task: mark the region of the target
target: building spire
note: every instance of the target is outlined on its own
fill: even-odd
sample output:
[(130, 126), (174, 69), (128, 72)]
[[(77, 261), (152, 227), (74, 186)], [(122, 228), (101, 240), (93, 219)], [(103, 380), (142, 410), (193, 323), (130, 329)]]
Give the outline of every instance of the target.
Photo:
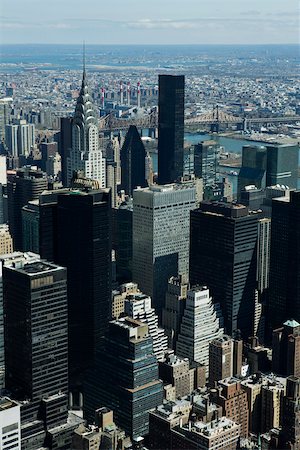
[(85, 41), (83, 41), (83, 85), (86, 77), (86, 54)]

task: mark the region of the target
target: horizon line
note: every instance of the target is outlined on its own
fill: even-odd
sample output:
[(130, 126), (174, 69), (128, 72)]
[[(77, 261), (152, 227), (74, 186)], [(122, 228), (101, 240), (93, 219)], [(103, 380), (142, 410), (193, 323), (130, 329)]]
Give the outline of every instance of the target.
[[(86, 46), (136, 46), (140, 47), (145, 46), (170, 46), (175, 47), (182, 46), (180, 47), (189, 46), (234, 46), (282, 46), (287, 45), (300, 46), (298, 42), (280, 43), (275, 43), (269, 42), (267, 43), (204, 43), (178, 44), (174, 43), (170, 44), (156, 43), (155, 44), (151, 43), (140, 44), (136, 43), (125, 43), (127, 44), (121, 43), (94, 43), (86, 44)], [(82, 42), (80, 43), (54, 43), (32, 42), (28, 42), (26, 43), (0, 43), (0, 46), (11, 45), (20, 45), (18, 46), (27, 45), (57, 45), (82, 46)]]

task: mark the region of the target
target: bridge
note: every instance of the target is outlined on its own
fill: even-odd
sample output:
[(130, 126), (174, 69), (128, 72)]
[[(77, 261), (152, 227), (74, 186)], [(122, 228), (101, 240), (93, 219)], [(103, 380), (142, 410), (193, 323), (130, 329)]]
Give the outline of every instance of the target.
[[(240, 127), (240, 129), (246, 129), (253, 124), (276, 124), (280, 123), (284, 124), (300, 122), (300, 116), (298, 115), (293, 116), (271, 117), (241, 117), (232, 115), (222, 110), (217, 106), (210, 112), (191, 118), (185, 118), (185, 128), (200, 125), (209, 125), (212, 131), (218, 132), (221, 125), (236, 125)], [(158, 114), (156, 108), (147, 115), (135, 118), (117, 118), (112, 114), (107, 115), (99, 120), (99, 128), (100, 132), (106, 132), (120, 130), (127, 130), (131, 124), (140, 129), (145, 128), (154, 129), (158, 127)]]

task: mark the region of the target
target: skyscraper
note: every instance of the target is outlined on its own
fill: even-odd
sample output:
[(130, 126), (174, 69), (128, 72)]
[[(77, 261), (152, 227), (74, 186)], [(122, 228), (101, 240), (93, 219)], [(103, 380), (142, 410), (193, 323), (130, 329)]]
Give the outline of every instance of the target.
[(132, 437), (142, 436), (148, 433), (149, 421), (149, 411), (163, 402), (163, 387), (158, 378), (158, 363), (153, 352), (152, 342), (147, 325), (128, 317), (110, 322), (108, 331), (104, 340), (104, 348), (99, 357), (97, 366), (89, 380), (86, 389), (84, 412), (87, 419), (93, 419), (95, 410), (99, 405), (103, 405), (114, 410), (117, 424), (121, 427)]
[(186, 306), (181, 324), (181, 329), (176, 342), (176, 354), (181, 357), (187, 358), (191, 361), (198, 362), (205, 365), (208, 373), (209, 357), (209, 343), (215, 339), (222, 337), (224, 331), (222, 327), (223, 321), (222, 315), (219, 304), (213, 304), (208, 288), (204, 286), (196, 286), (187, 292)]
[(79, 384), (84, 370), (93, 365), (96, 352), (99, 348), (101, 339), (107, 327), (110, 316), (111, 290), (111, 217), (110, 194), (109, 189), (79, 191), (81, 190), (72, 190), (50, 191), (40, 197), (40, 255), (68, 268), (68, 300), (69, 322), (69, 368), (71, 388)]
[(83, 171), (85, 177), (90, 179), (97, 180), (102, 188), (106, 186), (106, 175), (105, 160), (102, 155), (102, 151), (99, 147), (98, 129), (97, 118), (98, 115), (92, 102), (87, 83), (85, 69), (83, 75), (81, 90), (76, 104), (75, 111), (72, 123), (72, 147), (69, 153), (68, 160), (68, 176), (67, 183), (70, 184), (74, 171)]
[(218, 174), (220, 146), (214, 141), (210, 141), (201, 142), (194, 146), (194, 173), (197, 178), (203, 178), (203, 185), (204, 189), (215, 184), (219, 181), (219, 172)]
[[(21, 437), (26, 440), (31, 435), (37, 433), (45, 438), (45, 430), (67, 422), (68, 382), (68, 326), (66, 269), (51, 263), (37, 259), (27, 263), (21, 260), (17, 263), (13, 261), (9, 264), (4, 264), (3, 269), (4, 327), (5, 333), (5, 386), (12, 394), (12, 398), (22, 401), (26, 399), (21, 408)], [(29, 443), (24, 448), (36, 448)]]
[(68, 187), (68, 166), (67, 168), (69, 154), (72, 144), (72, 118), (66, 117), (61, 117), (60, 120), (60, 127), (59, 142), (58, 151), (61, 157), (61, 161), (62, 181), (64, 187)]
[(183, 184), (173, 184), (164, 186), (152, 186), (148, 188), (135, 190), (133, 194), (133, 281), (137, 282), (141, 290), (146, 294), (152, 297), (154, 307), (160, 316), (165, 300), (165, 295), (169, 278), (181, 274), (188, 274), (189, 230), (189, 213), (195, 206), (195, 188), (190, 187)]
[(23, 250), (22, 221), (22, 209), (29, 201), (38, 199), (40, 194), (48, 188), (48, 181), (45, 173), (35, 168), (25, 167), (16, 171), (16, 174), (13, 178), (13, 180), (8, 182), (7, 188), (8, 194), (8, 215), (10, 232), (13, 239), (14, 249), (17, 250)]
[(128, 130), (120, 153), (121, 165), (121, 187), (128, 195), (132, 196), (133, 190), (137, 188), (138, 186), (143, 188), (147, 185), (145, 171), (145, 165), (146, 151), (136, 126), (131, 125)]
[(281, 185), (285, 185), (292, 189), (297, 189), (297, 173), (299, 149), (298, 145), (284, 144), (273, 146), (243, 146), (242, 166), (239, 174), (238, 183), (238, 199), (242, 189), (247, 185), (254, 185), (258, 188), (264, 189), (266, 186)]
[(238, 178), (238, 197), (240, 200), (241, 191), (246, 187), (244, 186), (253, 185), (259, 189), (263, 189), (266, 187), (267, 179), (266, 173), (267, 169), (267, 152), (266, 147), (262, 146), (252, 146), (243, 146), (242, 153), (242, 166), (239, 173)]
[(5, 370), (4, 344), (4, 324), (3, 301), (3, 285), (2, 268), (5, 264), (9, 266), (15, 263), (20, 264), (31, 261), (35, 261), (39, 260), (39, 255), (28, 253), (15, 252), (7, 254), (0, 256), (0, 388), (4, 388)]
[(256, 270), (257, 254), (256, 250), (258, 223), (259, 214), (249, 214), (248, 209), (241, 205), (207, 201), (201, 203), (200, 208), (191, 212), (190, 268), (190, 279), (191, 285), (202, 284), (209, 286), (214, 301), (221, 304), (222, 311), (225, 323), (226, 332), (231, 334), (240, 329), (246, 338), (253, 333), (254, 304), (256, 284)]
[(267, 149), (267, 186), (271, 186), (279, 184), (287, 186), (291, 189), (297, 189), (298, 171), (298, 164), (299, 148), (298, 144), (295, 145), (288, 144), (284, 145), (268, 146)]
[(160, 184), (172, 183), (183, 176), (184, 162), (184, 85), (185, 81), (184, 76), (164, 75), (159, 75), (159, 96), (158, 105), (159, 109), (158, 126), (158, 175)]
[(300, 281), (299, 277), (300, 263), (299, 257), (300, 253), (300, 191), (291, 191), (290, 198), (284, 197), (273, 200), (272, 205), (271, 249), (270, 250), (270, 274), (269, 303), (268, 307), (269, 317), (269, 327), (272, 329), (279, 327), (283, 321), (293, 318), (300, 323)]

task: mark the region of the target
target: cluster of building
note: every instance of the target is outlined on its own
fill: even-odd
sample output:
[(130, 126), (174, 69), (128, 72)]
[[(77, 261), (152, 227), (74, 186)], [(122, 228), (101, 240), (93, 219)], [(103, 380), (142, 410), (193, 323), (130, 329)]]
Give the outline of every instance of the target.
[[(10, 149), (0, 159), (1, 196), (0, 261), (0, 412), (1, 448), (30, 450), (53, 449), (226, 449), (253, 448), (297, 450), (300, 445), (299, 411), (300, 393), (300, 344), (299, 227), (300, 195), (297, 188), (298, 147), (294, 146), (245, 147), (239, 181), (239, 203), (220, 191), (215, 200), (209, 199), (216, 188), (217, 178), (209, 173), (216, 168), (208, 160), (208, 148), (202, 144), (195, 146), (193, 173), (186, 174), (184, 160), (184, 76), (159, 75), (158, 158), (158, 177), (155, 182), (144, 144), (136, 127), (130, 127), (124, 140), (112, 135), (105, 157), (99, 136), (95, 109), (84, 70), (81, 88), (73, 118), (62, 118), (58, 150), (61, 161), (61, 177), (56, 179), (49, 171), (47, 163), (55, 150), (49, 141), (40, 159), (24, 152), (14, 154)], [(27, 127), (22, 122), (8, 126)]]

